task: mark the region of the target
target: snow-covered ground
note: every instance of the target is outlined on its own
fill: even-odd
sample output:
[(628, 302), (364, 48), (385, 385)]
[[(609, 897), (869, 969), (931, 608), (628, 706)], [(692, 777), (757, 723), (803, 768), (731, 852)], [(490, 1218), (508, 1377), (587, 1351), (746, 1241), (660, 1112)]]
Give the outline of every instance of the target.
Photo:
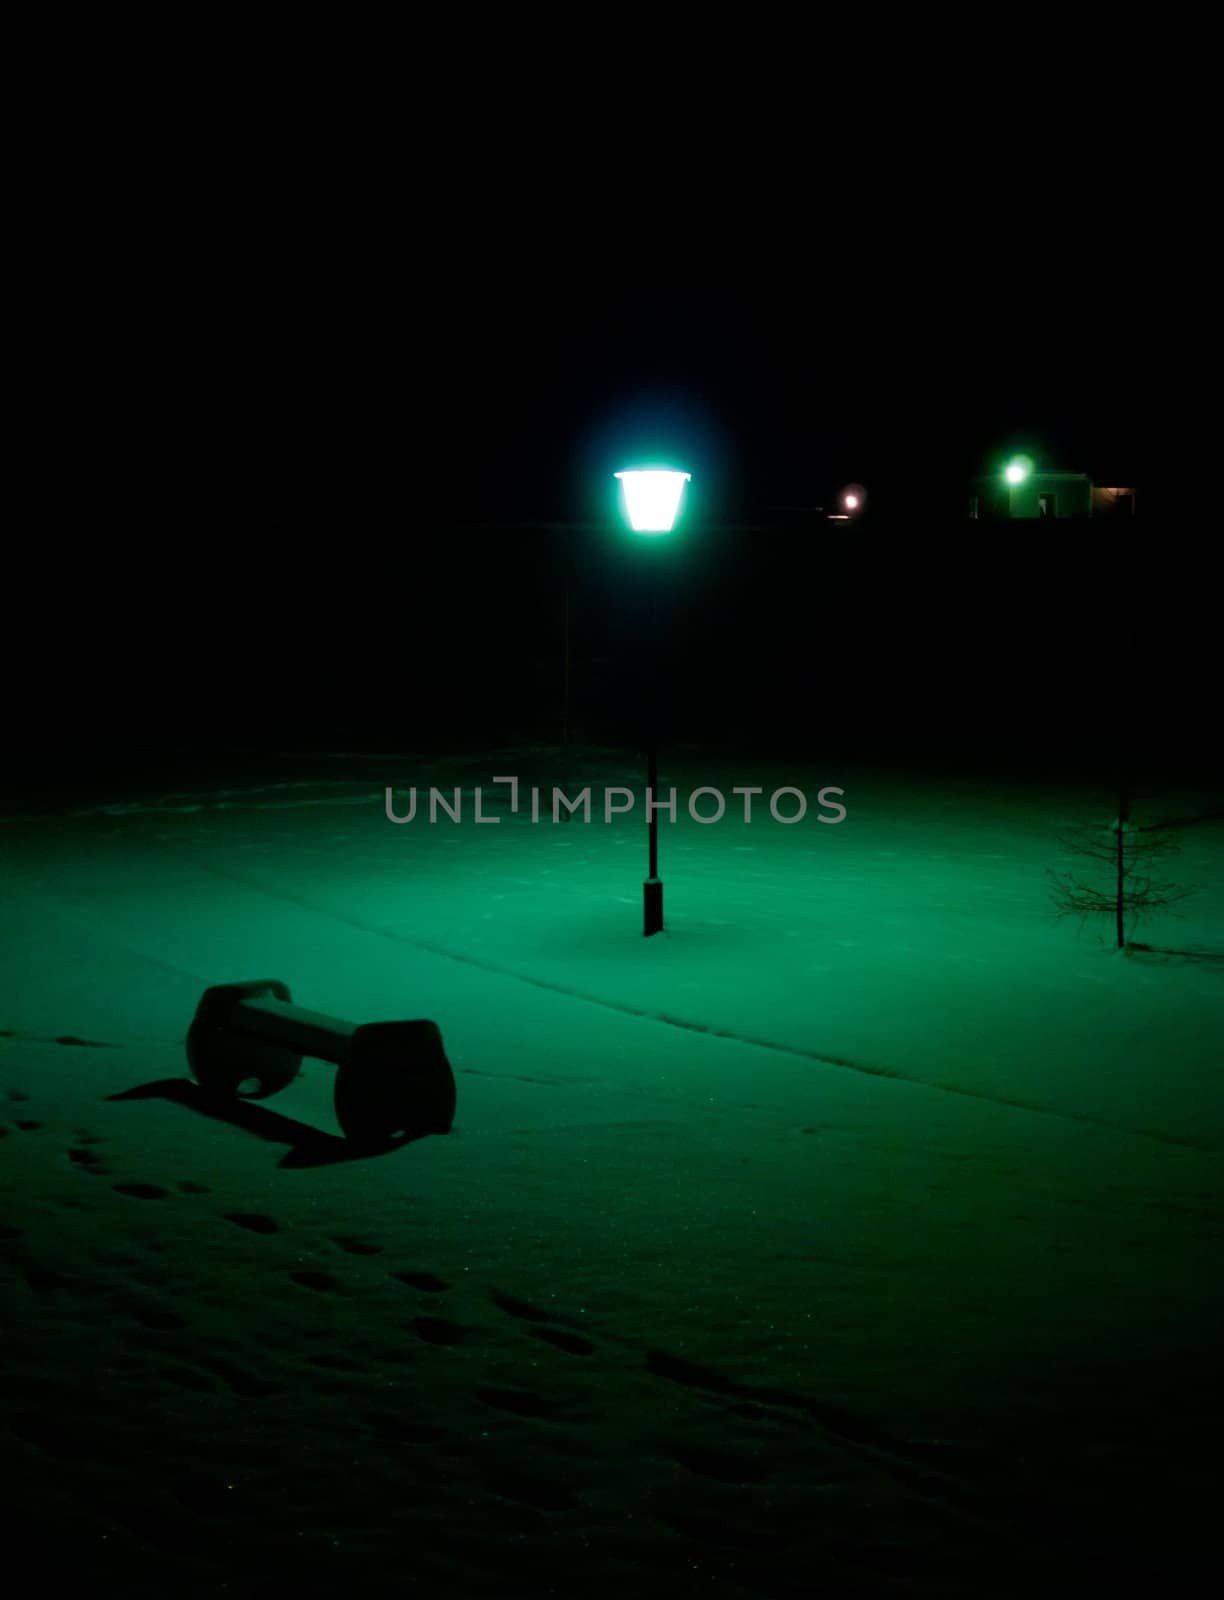
[[(519, 749), (450, 758), (293, 755), (203, 787), (170, 769), (157, 790), (87, 796), (0, 820), (0, 1244), (6, 1281), (6, 1495), (43, 1571), (99, 1593), (1029, 1595), (1061, 1577), (1102, 1592), (1197, 1593), (1214, 1566), (1224, 1069), (1224, 821), (1191, 824), (1173, 872), (1197, 894), (1138, 934), (1153, 950), (1116, 954), (1109, 929), (1056, 919), (1045, 871), (1061, 863), (1060, 830), (1109, 814), (1108, 796), (1068, 787), (851, 768), (668, 760), (660, 776), (680, 789), (681, 821), (660, 826), (668, 932), (641, 938), (642, 777), (632, 756)], [(440, 1024), (459, 1087), (453, 1133), (357, 1160), (335, 1136), (330, 1069), (315, 1061), (279, 1096), (208, 1117), (188, 1083), (183, 1038), (204, 986), (251, 977), (281, 977), (303, 1005), (365, 1021), (428, 1015)], [(533, 824), (493, 779), (639, 791), (630, 818)], [(810, 814), (785, 827), (762, 804), (704, 827), (683, 815), (699, 784), (802, 788)], [(386, 820), (385, 786), (405, 809), (410, 785), (464, 790), (464, 823)], [(845, 822), (816, 822), (822, 786), (844, 788)], [(1164, 795), (1149, 814), (1200, 815), (1205, 796)], [(475, 785), (498, 824), (472, 820)]]

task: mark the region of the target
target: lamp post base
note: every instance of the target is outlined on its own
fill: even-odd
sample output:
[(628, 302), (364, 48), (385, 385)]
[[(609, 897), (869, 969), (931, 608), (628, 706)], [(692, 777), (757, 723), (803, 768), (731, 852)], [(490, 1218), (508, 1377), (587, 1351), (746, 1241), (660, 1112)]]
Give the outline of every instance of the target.
[(661, 878), (653, 877), (644, 881), (643, 888), (644, 923), (644, 936), (648, 937), (663, 930), (663, 884)]

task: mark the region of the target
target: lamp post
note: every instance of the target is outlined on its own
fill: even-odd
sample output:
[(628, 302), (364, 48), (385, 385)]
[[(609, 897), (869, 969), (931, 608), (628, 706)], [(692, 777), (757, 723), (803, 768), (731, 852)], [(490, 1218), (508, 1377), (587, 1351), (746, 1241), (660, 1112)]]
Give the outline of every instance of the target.
[(849, 521), (861, 514), (866, 501), (866, 491), (860, 484), (849, 484), (842, 489), (838, 496), (838, 511), (829, 514), (829, 520)]
[(1007, 517), (1031, 514), (1027, 508), (1033, 503), (1033, 486), (1030, 481), (1036, 468), (1030, 455), (1020, 454), (1012, 457), (1005, 463), (1001, 474), (1004, 486), (1003, 497)]
[[(614, 475), (622, 483), (630, 529), (635, 533), (650, 536), (670, 533), (674, 526), (684, 485), (691, 477), (690, 473), (664, 468), (639, 468), (619, 471)], [(643, 918), (644, 936), (648, 937), (663, 930), (663, 885), (658, 873), (658, 843), (657, 808), (651, 803), (656, 799), (658, 742), (657, 698), (652, 694), (648, 726), (647, 753), (648, 851), (648, 876), (643, 885)], [(656, 586), (652, 584), (650, 603), (650, 667), (652, 675), (658, 664), (659, 630)]]

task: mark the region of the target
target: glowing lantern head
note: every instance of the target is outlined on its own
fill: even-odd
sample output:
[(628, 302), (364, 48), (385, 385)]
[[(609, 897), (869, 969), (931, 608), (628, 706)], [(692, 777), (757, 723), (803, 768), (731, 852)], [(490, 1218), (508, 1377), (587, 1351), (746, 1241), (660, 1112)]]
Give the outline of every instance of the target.
[(667, 533), (673, 529), (684, 485), (692, 476), (686, 472), (660, 468), (621, 470), (614, 475), (623, 485), (630, 526), (634, 532), (653, 534)]

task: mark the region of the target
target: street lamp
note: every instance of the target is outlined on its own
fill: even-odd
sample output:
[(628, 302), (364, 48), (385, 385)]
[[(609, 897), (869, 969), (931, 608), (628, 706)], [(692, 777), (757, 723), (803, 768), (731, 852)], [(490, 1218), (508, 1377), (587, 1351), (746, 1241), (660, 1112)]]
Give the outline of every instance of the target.
[(1008, 485), (1015, 486), (1025, 481), (1028, 477), (1032, 469), (1032, 463), (1027, 457), (1019, 456), (1008, 463), (1004, 471), (1004, 478)]
[(672, 532), (684, 483), (690, 480), (692, 474), (669, 469), (647, 468), (621, 471), (614, 475), (623, 484), (630, 525), (634, 532), (658, 534)]
[[(643, 468), (620, 471), (613, 475), (622, 483), (630, 528), (637, 534), (658, 535), (671, 532), (674, 526), (684, 486), (691, 478), (690, 473), (662, 468)], [(657, 808), (650, 803), (656, 799), (658, 742), (657, 691), (650, 685), (651, 709), (649, 717), (647, 791), (648, 815), (648, 876), (643, 885), (643, 910), (644, 936), (648, 937), (663, 930), (663, 885), (658, 873), (658, 841)], [(657, 594), (653, 585), (650, 603), (651, 659), (652, 675), (658, 664), (659, 632)]]
[(844, 486), (837, 494), (837, 510), (827, 513), (828, 520), (842, 522), (850, 522), (862, 513), (866, 499), (866, 491), (861, 484), (853, 483)]

